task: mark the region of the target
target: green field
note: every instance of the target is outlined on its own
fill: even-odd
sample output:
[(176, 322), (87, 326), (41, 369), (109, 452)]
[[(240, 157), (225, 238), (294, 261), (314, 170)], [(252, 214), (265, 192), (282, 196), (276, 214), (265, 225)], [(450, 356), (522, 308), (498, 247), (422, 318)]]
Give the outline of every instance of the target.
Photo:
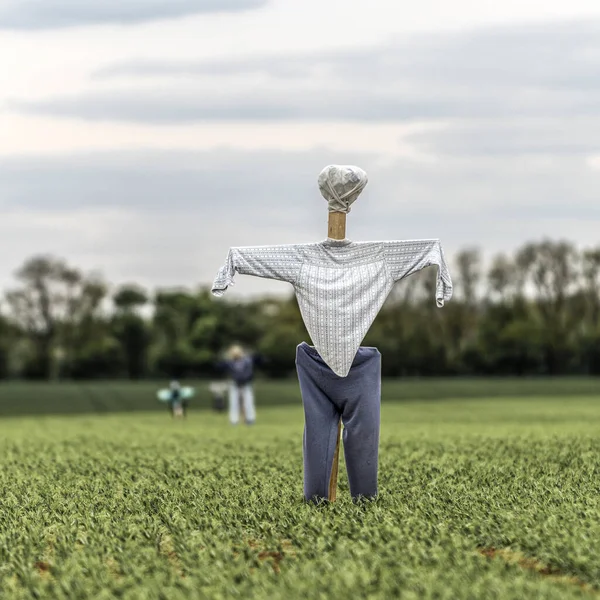
[(337, 504), (314, 507), (303, 504), (301, 443), (303, 419), (300, 405), (259, 408), (259, 421), (253, 428), (229, 426), (224, 416), (205, 411), (192, 413), (186, 422), (172, 421), (166, 413), (148, 413), (12, 418), (0, 421), (0, 598), (304, 598), (437, 598), (460, 599), (588, 598), (600, 596), (600, 400), (593, 396), (394, 401), (388, 390), (383, 402), (380, 468), (380, 496), (377, 501), (356, 505), (350, 501), (342, 464)]
[[(169, 384), (165, 381), (123, 382), (98, 382), (33, 383), (27, 382), (0, 383), (0, 416), (55, 414), (77, 414), (149, 411), (164, 411), (166, 406), (156, 401), (156, 390)], [(600, 378), (523, 378), (473, 379), (455, 378), (400, 379), (383, 380), (383, 399), (399, 401), (419, 399), (432, 400), (451, 398), (548, 396), (600, 396)], [(297, 380), (293, 378), (287, 381), (257, 381), (256, 386), (258, 400), (261, 406), (299, 405), (301, 401)], [(212, 405), (207, 381), (185, 381), (184, 385), (193, 385), (198, 393), (191, 405), (191, 410), (204, 410)]]

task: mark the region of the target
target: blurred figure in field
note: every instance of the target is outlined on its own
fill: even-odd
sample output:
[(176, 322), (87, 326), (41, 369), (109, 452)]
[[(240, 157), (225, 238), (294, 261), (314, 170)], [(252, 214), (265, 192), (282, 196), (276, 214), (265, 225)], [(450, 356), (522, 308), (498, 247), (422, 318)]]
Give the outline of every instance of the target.
[(177, 381), (172, 381), (170, 384), (171, 399), (170, 397), (169, 405), (171, 413), (174, 418), (180, 418), (185, 416), (185, 412), (184, 401), (182, 395), (181, 384)]
[(229, 389), (229, 417), (231, 424), (238, 424), (240, 416), (240, 403), (242, 406), (245, 423), (249, 425), (253, 424), (256, 419), (256, 414), (254, 400), (254, 393), (252, 384), (254, 377), (254, 366), (260, 362), (260, 358), (256, 355), (247, 354), (242, 347), (238, 345), (234, 345), (227, 351), (225, 360), (220, 362), (218, 366), (227, 371), (230, 378)]
[(209, 391), (211, 392), (213, 399), (213, 409), (217, 412), (222, 412), (226, 409), (227, 397), (227, 393), (229, 389), (229, 384), (225, 382), (216, 381), (209, 384)]
[(182, 418), (186, 416), (188, 403), (189, 399), (193, 396), (194, 392), (193, 388), (186, 387), (182, 387), (179, 381), (174, 380), (170, 384), (168, 389), (161, 390), (156, 394), (159, 400), (166, 403), (173, 418)]

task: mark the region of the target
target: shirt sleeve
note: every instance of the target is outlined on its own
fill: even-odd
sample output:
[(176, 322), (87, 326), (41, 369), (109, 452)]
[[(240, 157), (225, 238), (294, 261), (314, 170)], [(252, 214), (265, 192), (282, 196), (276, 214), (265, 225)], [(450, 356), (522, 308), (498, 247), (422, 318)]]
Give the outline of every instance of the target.
[(302, 263), (301, 253), (298, 246), (288, 245), (273, 246), (238, 247), (230, 249), (225, 263), (219, 270), (212, 286), (212, 293), (216, 296), (222, 296), (230, 285), (234, 284), (234, 276), (236, 272), (245, 275), (249, 275), (288, 282), (294, 285), (297, 279)]
[(438, 267), (436, 286), (436, 303), (438, 307), (443, 307), (445, 301), (450, 300), (452, 296), (452, 283), (440, 239), (432, 240), (419, 240), (384, 242), (384, 248), (385, 256), (393, 281), (398, 281), (421, 270), (426, 267), (434, 265)]

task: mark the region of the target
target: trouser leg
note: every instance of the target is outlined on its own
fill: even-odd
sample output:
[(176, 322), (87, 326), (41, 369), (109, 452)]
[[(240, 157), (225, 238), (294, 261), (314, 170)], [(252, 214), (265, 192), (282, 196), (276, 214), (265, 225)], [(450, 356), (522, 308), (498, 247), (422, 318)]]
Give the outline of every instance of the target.
[(255, 422), (256, 418), (256, 413), (254, 401), (254, 396), (252, 384), (248, 384), (243, 387), (244, 404), (244, 408), (245, 418), (247, 424), (251, 424)]
[(235, 383), (232, 382), (229, 387), (229, 419), (231, 424), (237, 424), (239, 420), (239, 391)]
[(319, 375), (315, 365), (299, 345), (296, 362), (302, 397), (305, 417), (305, 425), (303, 439), (304, 484), (304, 495), (306, 500), (328, 499), (329, 486), (338, 432), (338, 424), (341, 415), (336, 407), (329, 399), (318, 384)]
[(354, 379), (353, 392), (344, 404), (343, 411), (343, 420), (344, 428), (343, 433), (344, 453), (349, 483), (350, 491), (353, 498), (362, 497), (375, 497), (377, 493), (378, 459), (380, 424), (381, 379), (380, 374), (381, 365), (379, 352), (373, 353), (373, 349), (367, 349), (371, 354), (367, 360), (358, 366), (352, 374)]

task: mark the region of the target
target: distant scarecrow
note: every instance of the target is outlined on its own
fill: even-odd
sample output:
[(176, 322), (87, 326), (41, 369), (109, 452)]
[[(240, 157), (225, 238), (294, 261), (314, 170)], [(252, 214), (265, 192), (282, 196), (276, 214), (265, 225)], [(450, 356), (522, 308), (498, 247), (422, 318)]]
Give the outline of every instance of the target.
[(159, 401), (166, 403), (173, 418), (182, 418), (186, 416), (188, 404), (189, 400), (194, 396), (194, 389), (190, 387), (182, 387), (178, 381), (172, 381), (170, 384), (168, 389), (162, 389), (157, 392), (157, 397)]
[(216, 366), (226, 372), (230, 378), (229, 387), (229, 420), (234, 426), (239, 422), (240, 414), (240, 406), (243, 411), (244, 420), (247, 425), (255, 424), (256, 414), (253, 381), (255, 373), (255, 367), (262, 362), (261, 357), (255, 354), (249, 354), (240, 345), (234, 345), (227, 351), (225, 360), (220, 361)]

